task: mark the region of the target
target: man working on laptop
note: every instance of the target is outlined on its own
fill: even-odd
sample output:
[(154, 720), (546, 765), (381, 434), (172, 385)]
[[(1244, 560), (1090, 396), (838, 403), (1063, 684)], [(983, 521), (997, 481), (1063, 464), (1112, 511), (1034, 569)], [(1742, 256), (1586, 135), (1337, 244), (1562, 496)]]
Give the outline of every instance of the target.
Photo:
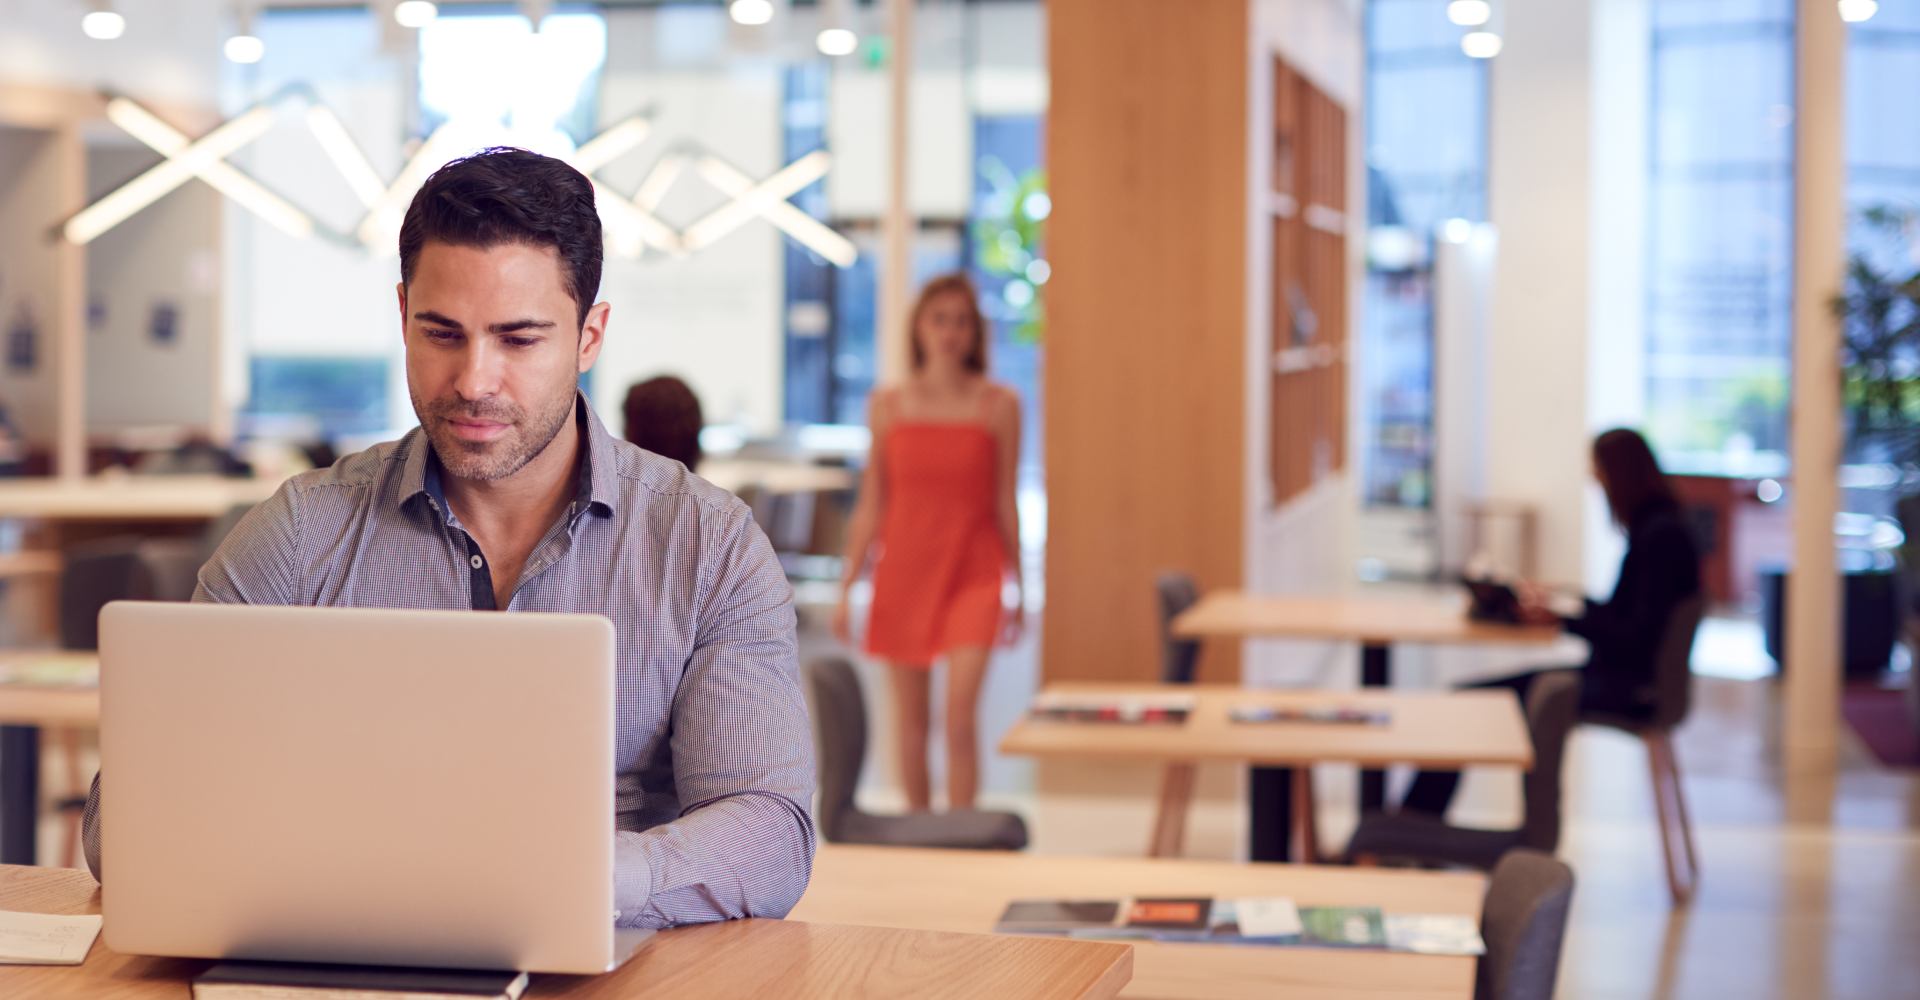
[[(812, 737), (798, 681), (791, 588), (746, 505), (679, 465), (610, 436), (576, 387), (604, 345), (611, 307), (596, 302), (604, 247), (591, 182), (561, 161), (522, 150), (492, 149), (440, 168), (415, 195), (401, 228), (399, 302), (409, 390), (421, 426), (403, 437), (295, 478), (244, 518), (200, 572), (195, 602), (592, 613), (611, 619), (617, 633), (615, 906), (622, 926), (653, 927), (789, 912), (806, 887), (814, 850)], [(97, 777), (83, 830), (88, 864), (100, 877)]]

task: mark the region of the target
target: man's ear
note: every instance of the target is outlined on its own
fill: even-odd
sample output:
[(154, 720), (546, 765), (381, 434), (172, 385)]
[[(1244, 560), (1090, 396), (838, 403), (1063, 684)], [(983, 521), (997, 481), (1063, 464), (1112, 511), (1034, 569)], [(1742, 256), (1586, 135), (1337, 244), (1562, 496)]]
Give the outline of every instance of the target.
[(604, 301), (596, 304), (589, 309), (581, 328), (577, 352), (577, 372), (584, 374), (593, 367), (604, 344), (604, 338), (610, 315), (610, 304)]
[(396, 284), (396, 290), (400, 320), (400, 330), (404, 344), (406, 335), (407, 321), (407, 285), (403, 281)]

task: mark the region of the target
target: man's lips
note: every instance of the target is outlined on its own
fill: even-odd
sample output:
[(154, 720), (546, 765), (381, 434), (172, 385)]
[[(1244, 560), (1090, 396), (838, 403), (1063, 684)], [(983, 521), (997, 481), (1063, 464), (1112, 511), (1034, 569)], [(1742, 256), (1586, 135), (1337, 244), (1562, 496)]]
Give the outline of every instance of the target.
[(463, 418), (447, 418), (447, 423), (455, 435), (465, 440), (476, 441), (489, 441), (501, 435), (511, 426), (507, 423)]

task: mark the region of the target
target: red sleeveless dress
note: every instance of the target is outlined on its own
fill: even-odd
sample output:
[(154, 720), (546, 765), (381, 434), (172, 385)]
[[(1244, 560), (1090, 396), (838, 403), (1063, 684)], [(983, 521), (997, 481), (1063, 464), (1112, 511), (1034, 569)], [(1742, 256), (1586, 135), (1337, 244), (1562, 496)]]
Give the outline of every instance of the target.
[(1002, 579), (1008, 558), (998, 525), (997, 440), (987, 427), (975, 424), (902, 421), (892, 424), (881, 443), (884, 457), (884, 505), (866, 641), (866, 653), (900, 665), (927, 665), (940, 655), (958, 648), (993, 646), (1000, 627)]

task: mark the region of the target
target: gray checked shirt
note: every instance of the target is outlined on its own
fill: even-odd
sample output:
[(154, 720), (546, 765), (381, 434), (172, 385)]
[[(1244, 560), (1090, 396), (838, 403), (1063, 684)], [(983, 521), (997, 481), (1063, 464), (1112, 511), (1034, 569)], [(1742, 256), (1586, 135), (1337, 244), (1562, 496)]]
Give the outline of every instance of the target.
[[(599, 614), (616, 626), (615, 899), (621, 925), (648, 927), (787, 913), (806, 888), (816, 841), (810, 810), (814, 782), (810, 724), (798, 679), (792, 592), (771, 547), (742, 502), (671, 461), (611, 437), (582, 398), (576, 406), (588, 453), (576, 498), (530, 555), (506, 610)], [(196, 602), (432, 609), (489, 608), (494, 600), (484, 557), (444, 500), (429, 438), (418, 428), (399, 440), (342, 458), (333, 467), (296, 476), (243, 519), (200, 572)], [(98, 875), (97, 779), (84, 833), (89, 863)]]

